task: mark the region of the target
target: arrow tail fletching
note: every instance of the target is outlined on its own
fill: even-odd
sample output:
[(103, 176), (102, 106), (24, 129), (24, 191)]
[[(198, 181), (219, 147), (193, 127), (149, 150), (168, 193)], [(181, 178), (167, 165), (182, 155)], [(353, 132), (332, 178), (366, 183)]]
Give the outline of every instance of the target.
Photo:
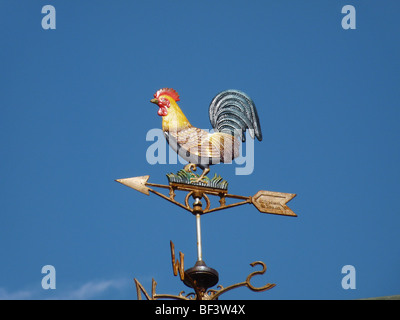
[(274, 214), (297, 217), (297, 215), (285, 204), (294, 198), (297, 194), (286, 193), (267, 191), (258, 191), (252, 198), (252, 203), (260, 212), (265, 213)]

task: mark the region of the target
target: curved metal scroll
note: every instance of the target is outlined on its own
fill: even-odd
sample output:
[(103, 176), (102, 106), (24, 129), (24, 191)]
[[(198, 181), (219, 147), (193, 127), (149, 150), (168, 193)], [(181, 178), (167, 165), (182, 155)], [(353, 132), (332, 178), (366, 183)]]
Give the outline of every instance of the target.
[(250, 290), (258, 292), (265, 291), (271, 289), (277, 285), (268, 283), (265, 285), (261, 287), (254, 287), (250, 282), (253, 276), (257, 275), (261, 275), (265, 273), (267, 268), (266, 267), (265, 263), (261, 261), (257, 261), (249, 264), (253, 267), (256, 265), (262, 265), (262, 270), (253, 272), (246, 278), (246, 281), (240, 283), (234, 284), (225, 288), (224, 289), (221, 285), (217, 286), (221, 289), (219, 290), (215, 290), (211, 289), (207, 292), (210, 297), (211, 297), (210, 300), (214, 300), (216, 299), (222, 294), (230, 290), (240, 287), (245, 286), (249, 288)]
[(147, 300), (169, 299), (182, 300), (217, 300), (219, 296), (226, 292), (236, 288), (243, 287), (243, 286), (247, 287), (251, 290), (256, 292), (260, 292), (265, 291), (271, 289), (277, 285), (268, 283), (261, 287), (256, 287), (251, 284), (251, 279), (256, 275), (261, 275), (265, 273), (267, 268), (264, 262), (260, 261), (257, 261), (249, 264), (253, 267), (257, 265), (262, 265), (262, 270), (251, 272), (247, 277), (245, 281), (225, 287), (219, 285), (217, 286), (218, 290), (210, 289), (206, 292), (201, 292), (198, 290), (194, 290), (197, 292), (192, 292), (185, 295), (184, 291), (180, 291), (179, 295), (161, 294), (156, 294), (155, 292), (157, 283), (152, 279), (152, 292), (151, 296), (147, 293), (141, 284), (135, 279), (137, 289), (138, 299), (141, 300), (141, 296), (140, 292), (143, 292)]

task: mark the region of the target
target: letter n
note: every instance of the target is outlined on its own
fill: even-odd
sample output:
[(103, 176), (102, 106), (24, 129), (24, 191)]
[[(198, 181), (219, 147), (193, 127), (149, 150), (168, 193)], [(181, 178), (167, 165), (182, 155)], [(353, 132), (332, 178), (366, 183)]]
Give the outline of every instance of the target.
[(142, 285), (141, 284), (135, 277), (134, 279), (136, 287), (137, 295), (138, 300), (142, 300), (142, 296), (141, 293), (143, 292), (147, 300), (154, 300), (156, 287), (157, 283), (153, 278), (152, 281), (152, 293), (151, 298), (149, 295)]

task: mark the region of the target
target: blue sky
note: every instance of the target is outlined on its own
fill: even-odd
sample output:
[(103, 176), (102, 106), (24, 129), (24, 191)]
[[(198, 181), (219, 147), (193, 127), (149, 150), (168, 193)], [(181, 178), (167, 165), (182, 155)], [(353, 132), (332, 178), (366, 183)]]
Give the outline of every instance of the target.
[[(191, 267), (196, 261), (195, 219), (187, 212), (153, 195), (148, 197), (113, 181), (118, 178), (150, 175), (150, 182), (167, 184), (166, 174), (183, 168), (180, 164), (150, 165), (146, 159), (146, 151), (153, 142), (145, 140), (148, 130), (161, 127), (161, 120), (149, 100), (160, 87), (173, 87), (181, 96), (180, 106), (193, 125), (209, 129), (208, 104), (217, 93), (228, 88), (240, 89), (250, 95), (257, 106), (264, 138), (262, 142), (255, 141), (255, 167), (252, 175), (235, 175), (235, 165), (218, 165), (211, 168), (229, 181), (229, 193), (253, 196), (258, 190), (297, 193), (289, 205), (298, 214), (297, 218), (261, 214), (251, 205), (205, 215), (202, 219), (203, 257), (209, 266), (218, 270), (222, 286), (244, 281), (252, 269), (249, 264), (257, 260), (265, 261), (268, 269), (265, 275), (254, 278), (254, 285), (277, 283), (272, 290), (257, 294), (243, 287), (227, 293), (220, 299), (351, 299), (400, 294), (399, 193), (400, 44), (398, 40), (400, 3), (393, 1), (169, 1), (4, 1), (0, 3), (0, 150), (1, 154), (0, 299), (136, 299), (134, 276), (150, 291), (152, 276), (157, 282), (157, 293), (190, 292), (171, 272), (169, 240), (185, 255), (185, 267)], [(52, 4), (56, 10), (56, 30), (42, 30), (42, 6)], [(344, 30), (341, 25), (343, 6), (349, 4), (356, 8), (356, 30)], [(56, 268), (56, 290), (43, 290), (41, 268), (49, 264)], [(341, 268), (352, 264), (356, 270), (356, 289), (343, 290)]]

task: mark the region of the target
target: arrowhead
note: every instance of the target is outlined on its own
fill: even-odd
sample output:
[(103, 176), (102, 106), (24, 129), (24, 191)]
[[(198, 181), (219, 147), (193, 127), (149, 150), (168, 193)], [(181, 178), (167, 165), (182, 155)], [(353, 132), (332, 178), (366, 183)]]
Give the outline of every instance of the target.
[(280, 215), (292, 216), (296, 217), (297, 215), (285, 204), (296, 196), (296, 194), (285, 193), (266, 191), (258, 191), (252, 198), (252, 202), (259, 211), (263, 213), (277, 214)]
[(132, 178), (118, 179), (114, 180), (120, 183), (136, 190), (147, 195), (149, 195), (149, 188), (145, 186), (149, 178), (149, 174), (145, 176), (133, 177)]

